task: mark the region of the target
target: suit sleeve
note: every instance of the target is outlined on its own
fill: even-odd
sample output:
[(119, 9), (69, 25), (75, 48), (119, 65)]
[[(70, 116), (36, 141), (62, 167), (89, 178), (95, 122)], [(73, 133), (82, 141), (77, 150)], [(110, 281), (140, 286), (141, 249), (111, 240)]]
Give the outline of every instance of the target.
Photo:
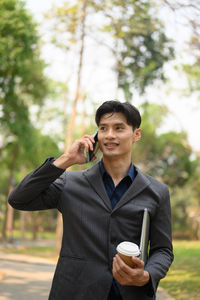
[(16, 209), (23, 210), (31, 211), (49, 209), (56, 208), (61, 210), (60, 203), (60, 199), (65, 181), (65, 171), (59, 168), (52, 164), (51, 160), (53, 159), (49, 158), (41, 165), (36, 169), (27, 175), (13, 190), (9, 196), (8, 201), (11, 206)]
[(159, 282), (161, 278), (164, 278), (173, 260), (172, 236), (171, 235), (171, 213), (169, 192), (167, 186), (164, 186), (160, 198), (159, 206), (155, 215), (151, 220), (150, 233), (150, 247), (149, 258), (145, 267), (145, 269), (149, 272), (150, 276), (150, 284), (147, 285), (148, 289), (147, 290), (151, 297), (155, 293)]

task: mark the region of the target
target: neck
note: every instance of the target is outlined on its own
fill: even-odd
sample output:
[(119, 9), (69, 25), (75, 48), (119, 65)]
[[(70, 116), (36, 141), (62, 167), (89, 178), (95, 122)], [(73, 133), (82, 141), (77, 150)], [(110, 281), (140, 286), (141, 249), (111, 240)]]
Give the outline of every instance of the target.
[(103, 157), (103, 163), (106, 170), (112, 178), (116, 186), (127, 173), (130, 167), (131, 163), (131, 156), (130, 159), (123, 160), (125, 159), (119, 159), (107, 157)]

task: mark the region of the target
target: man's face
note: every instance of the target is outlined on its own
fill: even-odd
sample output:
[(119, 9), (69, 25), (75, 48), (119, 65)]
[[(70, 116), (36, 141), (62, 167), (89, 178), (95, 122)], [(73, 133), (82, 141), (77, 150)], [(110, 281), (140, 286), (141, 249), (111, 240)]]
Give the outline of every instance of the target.
[(112, 157), (119, 158), (130, 159), (132, 150), (133, 143), (140, 139), (141, 135), (141, 130), (136, 128), (133, 132), (133, 127), (127, 123), (126, 117), (121, 113), (107, 113), (101, 117), (99, 125), (98, 139), (100, 148), (102, 152), (104, 157)]

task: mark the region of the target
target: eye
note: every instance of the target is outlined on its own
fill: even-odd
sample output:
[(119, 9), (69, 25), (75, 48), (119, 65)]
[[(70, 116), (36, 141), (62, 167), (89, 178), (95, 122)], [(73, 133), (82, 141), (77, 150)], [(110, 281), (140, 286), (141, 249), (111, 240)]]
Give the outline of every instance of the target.
[(106, 130), (106, 127), (105, 126), (101, 126), (100, 125), (99, 130), (104, 131)]
[(118, 126), (117, 125), (116, 130), (120, 130), (123, 129), (122, 126)]

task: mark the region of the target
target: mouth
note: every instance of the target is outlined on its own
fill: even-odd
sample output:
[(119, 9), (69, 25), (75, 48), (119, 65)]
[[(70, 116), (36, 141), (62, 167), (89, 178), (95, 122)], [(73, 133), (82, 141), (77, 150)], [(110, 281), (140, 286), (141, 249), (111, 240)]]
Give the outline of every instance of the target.
[(107, 149), (111, 150), (116, 148), (116, 147), (120, 144), (116, 143), (111, 142), (113, 143), (110, 142), (108, 143), (104, 143), (104, 145)]

